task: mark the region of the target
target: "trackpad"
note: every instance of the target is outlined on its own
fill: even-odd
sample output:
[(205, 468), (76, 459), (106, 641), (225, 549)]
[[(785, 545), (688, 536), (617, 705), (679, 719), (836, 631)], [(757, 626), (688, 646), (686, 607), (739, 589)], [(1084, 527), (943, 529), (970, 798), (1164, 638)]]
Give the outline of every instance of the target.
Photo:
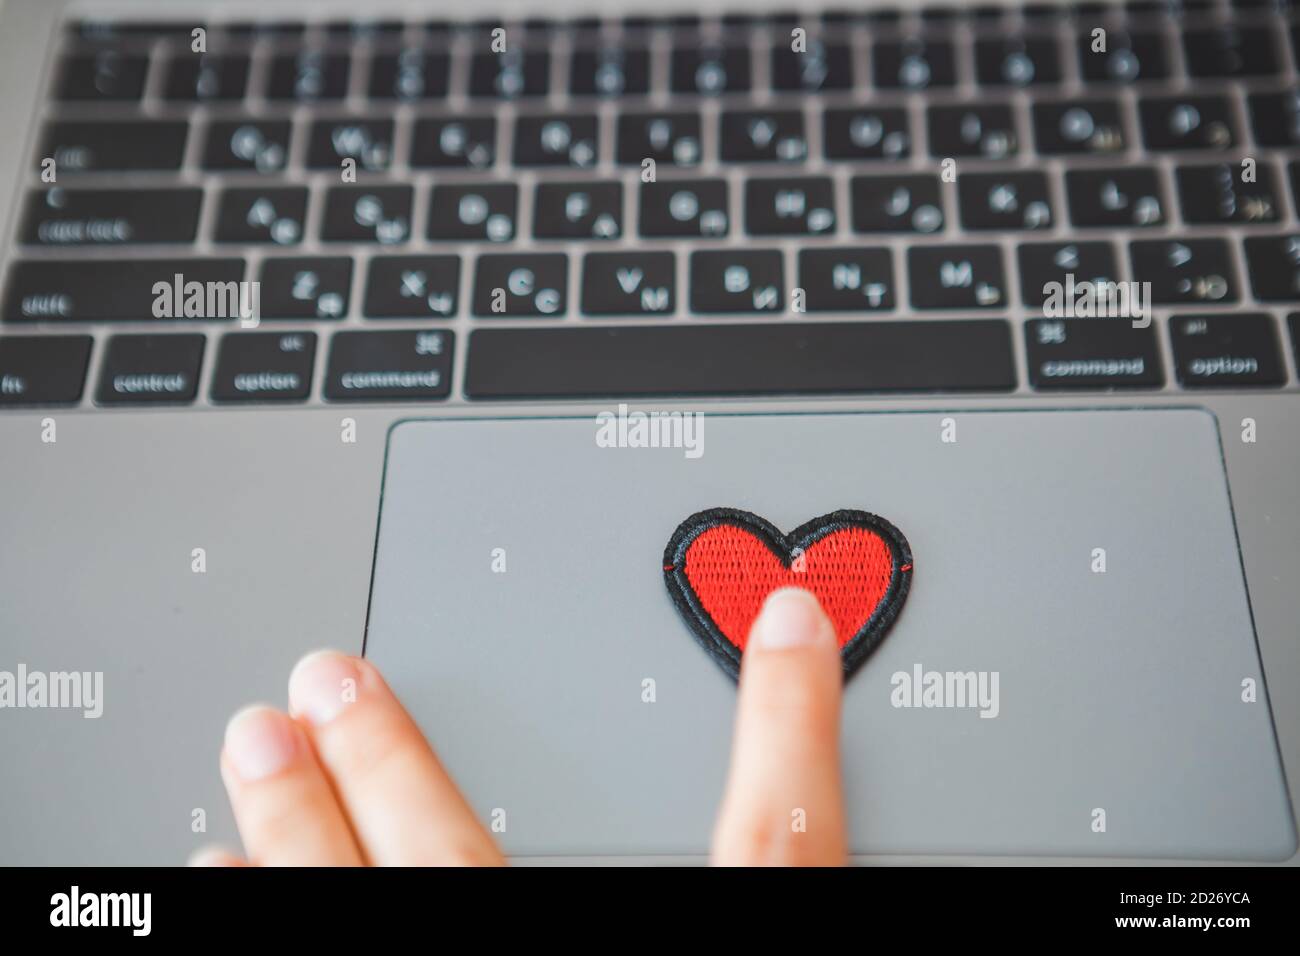
[(665, 548), (687, 517), (723, 507), (757, 516), (783, 533), (842, 509), (869, 513), (889, 521), (910, 549), (909, 588), (895, 618), (847, 679), (844, 714), (844, 771), (855, 853), (1031, 854), (1279, 860), (1293, 852), (1294, 835), (1264, 687), (1214, 419), (1202, 410), (1151, 410), (802, 415), (705, 415), (702, 424), (664, 423), (656, 448), (632, 437), (635, 419), (443, 420), (402, 422), (390, 434), (366, 645), (507, 852), (518, 856), (705, 853), (728, 762), (735, 683), (687, 622), (665, 581)]

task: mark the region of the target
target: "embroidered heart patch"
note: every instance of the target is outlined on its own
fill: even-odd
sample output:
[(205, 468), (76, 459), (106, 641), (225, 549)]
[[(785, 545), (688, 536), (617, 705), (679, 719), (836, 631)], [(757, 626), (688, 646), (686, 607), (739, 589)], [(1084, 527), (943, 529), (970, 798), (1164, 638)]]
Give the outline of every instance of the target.
[(668, 591), (702, 647), (734, 678), (738, 677), (740, 662), (751, 627), (768, 594), (784, 586), (797, 586), (813, 593), (834, 624), (846, 677), (855, 670), (881, 641), (904, 605), (911, 581), (913, 562), (908, 542), (898, 529), (878, 516), (862, 511), (840, 510), (809, 521), (787, 535), (756, 514), (729, 508), (714, 508), (690, 516), (675, 530), (664, 553), (663, 568)]

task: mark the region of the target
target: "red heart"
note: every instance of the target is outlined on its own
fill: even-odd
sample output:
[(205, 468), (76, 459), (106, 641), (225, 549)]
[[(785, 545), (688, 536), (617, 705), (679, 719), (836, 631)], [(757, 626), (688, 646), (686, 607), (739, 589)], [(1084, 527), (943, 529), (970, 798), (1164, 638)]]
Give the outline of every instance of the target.
[(838, 511), (813, 520), (785, 535), (762, 518), (744, 511), (720, 508), (694, 514), (678, 527), (665, 551), (664, 570), (669, 590), (699, 641), (735, 677), (753, 622), (768, 594), (784, 586), (802, 587), (815, 595), (835, 626), (846, 673), (861, 663), (878, 644), (902, 607), (910, 582), (913, 561), (905, 538), (890, 522), (862, 511)]

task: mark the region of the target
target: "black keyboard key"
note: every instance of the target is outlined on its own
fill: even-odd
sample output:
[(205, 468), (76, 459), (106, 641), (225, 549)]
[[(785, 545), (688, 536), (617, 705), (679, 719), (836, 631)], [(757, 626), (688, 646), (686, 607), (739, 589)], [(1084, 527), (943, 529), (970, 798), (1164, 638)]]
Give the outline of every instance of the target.
[(477, 329), (471, 333), (465, 389), (470, 399), (538, 399), (723, 395), (959, 391), (1007, 391), (1016, 385), (1009, 326), (1003, 320), (891, 321), (814, 323), (808, 322), (709, 325), (686, 323), (676, 325), (526, 329)]
[(1107, 228), (1133, 226), (1150, 227), (1161, 225), (1166, 221), (1165, 207), (1157, 171), (1149, 166), (1087, 170), (1078, 169), (1066, 171), (1066, 189), (1071, 221), (1075, 226)]
[(496, 120), (490, 117), (464, 117), (452, 119), (418, 119), (414, 125), (410, 164), (415, 168), (445, 167), (488, 168), (494, 163), (496, 151)]
[[(232, 307), (223, 312), (205, 307), (209, 303), (232, 306), (224, 291), (238, 286), (244, 276), (244, 260), (239, 258), (193, 259), (42, 260), (16, 262), (11, 265), (2, 314), (4, 321), (101, 321), (101, 320), (151, 320), (157, 318), (234, 318), (238, 316), (237, 293)], [(199, 314), (189, 314), (184, 303), (193, 282), (205, 304)], [(182, 285), (180, 308), (171, 307), (177, 297), (171, 293), (179, 275)], [(160, 282), (168, 288), (154, 292)]]
[(770, 179), (750, 179), (745, 184), (745, 207), (746, 229), (752, 235), (816, 235), (834, 233), (836, 224), (834, 190), (830, 177), (783, 177)]
[(1107, 242), (1062, 242), (1023, 243), (1017, 249), (1023, 304), (1036, 308), (1042, 306), (1050, 296), (1052, 285), (1063, 289), (1071, 283), (1089, 282), (1095, 287), (1104, 283), (1119, 282), (1117, 265), (1113, 247)]
[(1280, 63), (1272, 38), (1273, 28), (1221, 26), (1207, 29), (1191, 29), (1184, 31), (1182, 39), (1187, 68), (1191, 76), (1210, 78), (1263, 76), (1279, 73)]
[(406, 242), (410, 237), (413, 188), (409, 185), (381, 186), (333, 186), (326, 195), (324, 220), (321, 230), (321, 237), (324, 241), (369, 242), (390, 245)]
[(1015, 121), (1010, 106), (1004, 103), (934, 106), (927, 109), (927, 125), (931, 155), (937, 158), (976, 157), (999, 159), (1018, 153), (1018, 140)]
[(101, 121), (66, 120), (48, 123), (45, 128), (37, 167), (44, 158), (54, 158), (57, 173), (175, 170), (181, 166), (189, 124), (182, 120), (174, 121), (139, 120)]
[(568, 29), (585, 41), (589, 40), (601, 32), (603, 22), (599, 16), (579, 16), (566, 21)]
[(1217, 304), (1237, 301), (1238, 296), (1228, 243), (1221, 239), (1191, 239), (1134, 241), (1129, 246), (1134, 281), (1149, 283), (1151, 300), (1157, 304)]
[(460, 257), (453, 255), (428, 255), (424, 256), (384, 256), (371, 258), (364, 302), (364, 315), (369, 318), (404, 318), (438, 319), (453, 317), (457, 310), (460, 275)]
[(395, 100), (408, 102), (445, 97), (448, 91), (450, 67), (450, 57), (447, 52), (413, 47), (408, 49), (376, 52), (372, 60), (368, 89), (369, 98), (377, 100)]
[(141, 54), (127, 54), (112, 48), (92, 53), (71, 55), (64, 58), (55, 94), (57, 99), (65, 101), (125, 102), (140, 100), (143, 93), (148, 67), (148, 56)]
[(113, 336), (109, 341), (101, 366), (96, 402), (101, 405), (132, 404), (188, 404), (195, 398), (205, 344), (205, 336), (198, 334), (130, 334)]
[(1255, 297), (1263, 301), (1300, 301), (1300, 235), (1290, 235), (1248, 238), (1244, 240), (1245, 257)]
[(1297, 366), (1300, 367), (1300, 313), (1291, 313), (1288, 318), (1288, 323), (1291, 335), (1293, 353)]
[(1176, 183), (1184, 220), (1189, 223), (1227, 225), (1232, 223), (1251, 225), (1279, 222), (1282, 210), (1281, 194), (1275, 168), (1262, 160), (1253, 167), (1251, 182), (1243, 181), (1243, 168), (1237, 163), (1196, 166), (1179, 166), (1176, 170)]
[(618, 119), (617, 146), (617, 163), (624, 165), (642, 165), (647, 158), (658, 164), (662, 163), (680, 166), (695, 166), (701, 160), (701, 127), (699, 114), (691, 112), (648, 112), (621, 114)]
[(352, 260), (348, 257), (313, 258), (296, 257), (292, 258), (269, 258), (263, 261), (259, 278), (261, 317), (265, 319), (340, 319), (347, 314), (352, 272)]
[(1273, 317), (1264, 313), (1236, 313), (1211, 315), (1180, 315), (1171, 317), (1169, 324), (1176, 372), (1179, 383), (1188, 388), (1265, 387), (1283, 385), (1286, 378)]
[(1300, 90), (1252, 93), (1247, 96), (1252, 133), (1256, 144), (1267, 147), (1291, 147), (1300, 145)]
[(646, 94), (649, 90), (650, 70), (649, 51), (643, 47), (607, 47), (597, 48), (583, 47), (575, 50), (571, 56), (569, 91), (572, 96), (592, 96), (615, 97)]
[(1228, 100), (1222, 96), (1205, 95), (1201, 96), (1143, 97), (1138, 105), (1144, 143), (1149, 150), (1182, 150), (1205, 149), (1222, 150), (1232, 148), (1238, 142)]
[(691, 180), (661, 180), (640, 185), (640, 234), (644, 237), (713, 237), (726, 235), (728, 230), (727, 182), (722, 179), (695, 179)]
[(485, 254), (478, 258), (473, 297), (473, 315), (484, 318), (533, 316), (540, 317), (563, 315), (567, 308), (567, 282), (568, 260), (566, 255), (557, 253), (534, 254)]
[(672, 91), (678, 93), (693, 93), (712, 95), (749, 91), (751, 85), (750, 68), (750, 52), (748, 47), (736, 45), (719, 46), (701, 45), (698, 41), (676, 47), (672, 50), (670, 80)]
[(203, 22), (197, 22), (186, 19), (168, 21), (116, 20), (105, 18), (89, 18), (66, 23), (68, 39), (95, 45), (121, 45), (125, 43), (139, 43), (161, 38), (190, 40), (192, 29), (203, 26)]
[(512, 239), (515, 234), (518, 188), (514, 183), (493, 183), (466, 185), (434, 185), (429, 202), (427, 234), (428, 239), (453, 241), (480, 240), (503, 242)]
[(475, 42), (491, 39), (491, 35), (496, 29), (504, 30), (504, 20), (483, 17), (475, 19), (468, 22), (458, 22), (457, 27), (471, 37)]
[(1027, 230), (1050, 229), (1054, 222), (1046, 174), (1039, 172), (1000, 172), (996, 173), (968, 173), (960, 175), (957, 180), (959, 208), (962, 226), (970, 230)]
[(350, 69), (350, 60), (347, 53), (335, 51), (305, 50), (295, 53), (285, 53), (274, 56), (270, 64), (270, 78), (266, 95), (269, 100), (308, 102), (339, 100), (346, 96)]
[(73, 404), (80, 401), (93, 340), (88, 335), (69, 336), (0, 336), (0, 406), (29, 405)]
[(1078, 40), (1078, 55), (1083, 79), (1090, 84), (1129, 84), (1134, 82), (1166, 79), (1169, 75), (1169, 65), (1163, 34), (1153, 31), (1136, 31), (1127, 33), (1105, 27), (1104, 37), (1095, 37), (1090, 29), (1080, 33)]
[(1118, 101), (1096, 99), (1034, 103), (1032, 109), (1032, 124), (1038, 152), (1050, 155), (1098, 154), (1122, 152), (1126, 147), (1123, 122)]
[(1003, 309), (1008, 304), (1001, 251), (997, 246), (948, 245), (944, 246), (912, 247), (908, 250), (907, 257), (912, 306), (919, 309)]
[(294, 244), (300, 242), (303, 236), (308, 194), (307, 187), (252, 187), (248, 188), (228, 188), (222, 191), (218, 200), (218, 215), (215, 236), (216, 242)]
[(310, 332), (227, 333), (221, 340), (210, 390), (212, 401), (233, 403), (242, 402), (300, 401), (309, 397), (314, 363), (316, 335)]
[(331, 401), (390, 400), (425, 400), (446, 398), (450, 393), (454, 344), (454, 334), (444, 330), (403, 331), (342, 331), (333, 335), (323, 391), (324, 398)]
[(690, 307), (693, 312), (714, 314), (778, 312), (784, 308), (784, 287), (782, 255), (778, 250), (735, 249), (692, 252), (690, 259)]
[(898, 232), (933, 233), (942, 229), (945, 224), (938, 176), (928, 175), (901, 175), (897, 176), (858, 176), (851, 179), (851, 206), (854, 231), (867, 233)]
[(308, 168), (341, 170), (343, 161), (349, 159), (353, 161), (352, 171), (357, 174), (364, 172), (381, 172), (388, 169), (392, 160), (393, 136), (393, 121), (389, 119), (323, 118), (314, 121), (310, 130), (306, 163)]
[(290, 147), (291, 125), (289, 120), (215, 120), (209, 124), (202, 163), (205, 170), (242, 170), (270, 174), (280, 172), (285, 168)]
[(985, 37), (975, 41), (975, 63), (978, 82), (984, 86), (1004, 86), (1023, 87), (1034, 85), (1056, 84), (1060, 82), (1060, 51), (1055, 37), (1043, 35), (1022, 37)]
[(911, 152), (911, 139), (907, 114), (902, 108), (892, 107), (827, 108), (823, 116), (823, 148), (828, 159), (880, 159), (893, 160), (908, 157)]
[(1155, 331), (1152, 327), (1134, 327), (1131, 321), (1113, 318), (1033, 319), (1025, 324), (1026, 355), (1030, 382), (1035, 389), (1043, 390), (1160, 388), (1164, 380)]
[(405, 25), (399, 20), (391, 20), (362, 19), (358, 20), (343, 20), (333, 21), (326, 24), (326, 36), (333, 40), (350, 41), (368, 40), (377, 41), (391, 40), (401, 35)]
[(472, 97), (509, 99), (546, 96), (549, 85), (550, 57), (546, 50), (513, 49), (500, 53), (482, 51), (474, 53), (471, 60), (469, 93)]
[(226, 31), (231, 37), (245, 41), (262, 40), (285, 43), (301, 37), (305, 31), (305, 24), (299, 21), (283, 20), (260, 20), (258, 21), (238, 21), (227, 24)]
[(954, 53), (951, 42), (938, 40), (926, 41), (915, 39), (900, 41), (878, 41), (873, 44), (872, 53), (875, 85), (880, 88), (917, 90), (938, 87), (952, 86), (955, 81)]
[(612, 240), (622, 236), (623, 187), (620, 181), (592, 181), (580, 183), (540, 183), (536, 189), (533, 213), (534, 237), (540, 239), (587, 239)]
[(720, 150), (722, 160), (730, 162), (802, 162), (807, 158), (808, 148), (803, 112), (799, 110), (745, 110), (723, 112), (720, 121)]
[(517, 117), (514, 134), (513, 161), (518, 166), (563, 166), (586, 168), (594, 165), (598, 157), (597, 118), (595, 114), (548, 114)]
[(676, 307), (675, 290), (675, 258), (672, 252), (635, 252), (588, 253), (583, 259), (582, 293), (582, 310), (584, 314), (604, 316), (623, 315), (670, 315)]
[(1287, 164), (1288, 176), (1291, 185), (1291, 189), (1297, 211), (1300, 211), (1300, 161), (1292, 160)]
[(813, 93), (824, 90), (849, 90), (853, 84), (852, 58), (850, 48), (844, 43), (827, 43), (815, 38), (806, 38), (805, 50), (793, 51), (791, 42), (779, 42), (771, 48), (770, 66), (772, 87), (776, 91)]
[(53, 186), (46, 189), (29, 193), (20, 239), (24, 244), (45, 246), (191, 242), (195, 238), (203, 190), (194, 187), (159, 189), (120, 190), (78, 189)]
[(196, 54), (188, 52), (177, 52), (169, 63), (163, 95), (166, 100), (173, 102), (208, 102), (233, 103), (243, 99), (248, 85), (250, 58), (247, 54)]
[(801, 249), (798, 256), (799, 286), (805, 292), (804, 310), (811, 312), (857, 312), (890, 310), (895, 307), (892, 255), (887, 248), (852, 247)]

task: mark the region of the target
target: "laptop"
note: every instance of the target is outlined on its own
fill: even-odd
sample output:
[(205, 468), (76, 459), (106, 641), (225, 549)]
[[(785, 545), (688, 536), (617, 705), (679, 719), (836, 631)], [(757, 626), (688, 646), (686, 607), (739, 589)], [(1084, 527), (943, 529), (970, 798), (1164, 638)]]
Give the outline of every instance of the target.
[(249, 701), (284, 703), (290, 667), (319, 646), (366, 654), (381, 668), (484, 820), (508, 818), (500, 844), (518, 862), (701, 861), (725, 774), (737, 685), (675, 563), (694, 515), (791, 543), (795, 530), (865, 511), (907, 543), (909, 584), (846, 675), (842, 750), (853, 858), (869, 862), (1295, 862), (1295, 778), (1300, 766), (1300, 378), (1300, 20), (1290, 4), (1261, 0), (1053, 4), (673, 2), (348, 3), (4, 0), (0, 19), (0, 450), (0, 759), (7, 770), (0, 858), (10, 864), (176, 864), (201, 845), (238, 842), (216, 767), (225, 719)]

